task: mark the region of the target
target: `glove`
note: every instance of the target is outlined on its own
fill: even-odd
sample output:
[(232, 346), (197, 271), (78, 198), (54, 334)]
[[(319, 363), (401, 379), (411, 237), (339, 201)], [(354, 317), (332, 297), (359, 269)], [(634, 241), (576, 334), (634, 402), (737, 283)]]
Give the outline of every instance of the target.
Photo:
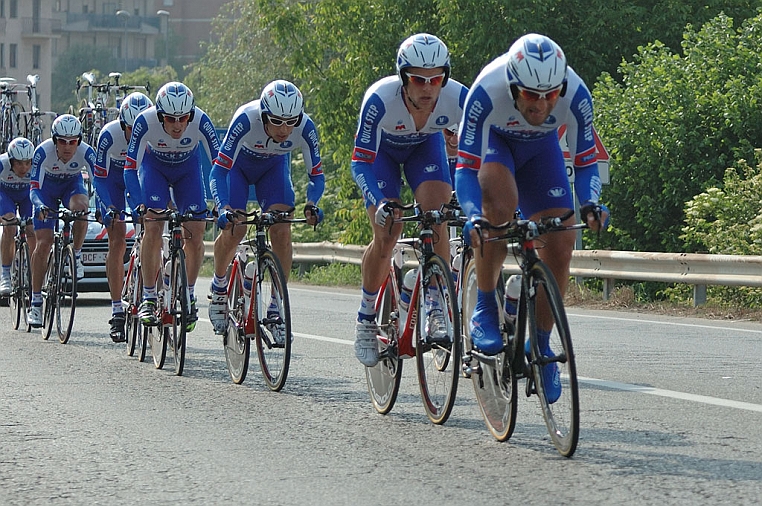
[(101, 216), (101, 222), (105, 228), (110, 228), (112, 225), (114, 220), (117, 216), (116, 210), (110, 207), (107, 212)]
[(217, 225), (219, 229), (224, 230), (227, 226), (233, 222), (233, 213), (227, 210), (219, 214), (217, 221)]
[(391, 210), (387, 208), (386, 202), (385, 202), (379, 206), (375, 214), (375, 223), (382, 227), (386, 226), (387, 219), (391, 214)]
[(317, 220), (316, 225), (322, 222), (324, 218), (324, 214), (323, 210), (316, 206), (312, 204), (307, 204), (304, 208), (304, 215), (307, 219), (311, 216), (316, 216)]
[(602, 214), (605, 213), (606, 215), (605, 221), (601, 224), (603, 229), (607, 229), (610, 219), (610, 213), (606, 205), (595, 202), (587, 201), (580, 206), (580, 212), (581, 220), (586, 223), (587, 221), (587, 216), (592, 213), (595, 217), (595, 219), (600, 221)]
[(487, 221), (483, 217), (479, 215), (475, 215), (468, 220), (464, 225), (462, 231), (464, 242), (467, 246), (472, 246), (471, 235), (471, 231), (476, 230), (479, 234), (479, 228)]

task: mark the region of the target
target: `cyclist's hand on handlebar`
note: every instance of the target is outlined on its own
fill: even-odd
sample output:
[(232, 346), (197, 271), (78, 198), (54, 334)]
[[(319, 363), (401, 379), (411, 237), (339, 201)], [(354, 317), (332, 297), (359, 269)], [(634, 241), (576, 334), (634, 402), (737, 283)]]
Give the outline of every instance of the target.
[(603, 204), (587, 201), (581, 206), (580, 211), (581, 220), (588, 225), (589, 228), (594, 231), (600, 231), (606, 229), (609, 223), (609, 219), (610, 213), (607, 207)]
[(111, 207), (106, 213), (101, 216), (101, 222), (105, 228), (111, 228), (119, 215), (119, 214), (115, 208)]
[(474, 215), (464, 224), (462, 234), (463, 234), (464, 242), (468, 245), (474, 248), (479, 248), (481, 245), (482, 239), (486, 231), (482, 228), (484, 224), (490, 224), (482, 215)]
[(323, 210), (311, 203), (307, 203), (304, 208), (304, 215), (309, 225), (316, 226), (323, 221), (324, 217)]
[(228, 208), (221, 211), (217, 220), (217, 225), (221, 230), (232, 229), (235, 222), (235, 216), (233, 212)]
[(46, 220), (49, 213), (50, 213), (51, 209), (46, 206), (41, 206), (43, 207), (38, 208), (37, 215), (37, 219), (40, 221), (44, 221)]
[(377, 208), (375, 215), (375, 223), (382, 227), (386, 226), (388, 218), (393, 214), (393, 210), (390, 205), (390, 201), (383, 201)]

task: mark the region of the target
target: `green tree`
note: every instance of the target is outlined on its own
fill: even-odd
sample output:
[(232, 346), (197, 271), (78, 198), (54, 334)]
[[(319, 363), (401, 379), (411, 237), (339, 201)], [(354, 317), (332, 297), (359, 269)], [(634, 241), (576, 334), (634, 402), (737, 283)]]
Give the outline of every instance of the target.
[(52, 87), (51, 102), (51, 109), (60, 114), (68, 111), (70, 106), (76, 110), (79, 106), (79, 101), (76, 94), (76, 82), (83, 72), (94, 71), (98, 74), (107, 76), (110, 71), (117, 67), (117, 62), (108, 48), (101, 48), (90, 45), (75, 45), (68, 49), (59, 56), (52, 74), (52, 82), (56, 84)]
[(762, 132), (762, 111), (758, 100), (762, 79), (758, 70), (762, 65), (761, 39), (762, 17), (751, 18), (736, 31), (730, 18), (721, 14), (698, 30), (688, 27), (683, 45), (683, 56), (676, 55), (658, 42), (641, 48), (634, 62), (621, 64), (622, 84), (605, 75), (595, 87), (597, 127), (612, 156), (611, 185), (604, 190), (604, 199), (612, 208), (612, 233), (602, 236), (601, 244), (619, 249), (649, 251), (684, 251), (684, 246), (680, 238), (684, 204), (695, 195), (721, 182), (724, 170), (739, 158), (750, 159)]

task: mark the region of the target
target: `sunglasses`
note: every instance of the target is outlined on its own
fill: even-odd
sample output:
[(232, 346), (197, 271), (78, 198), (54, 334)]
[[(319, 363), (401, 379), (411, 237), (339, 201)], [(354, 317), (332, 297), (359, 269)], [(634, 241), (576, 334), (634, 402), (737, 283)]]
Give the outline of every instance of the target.
[(67, 139), (59, 137), (56, 137), (56, 142), (61, 145), (68, 145), (70, 146), (78, 144), (79, 140), (78, 138), (71, 139)]
[(433, 86), (437, 86), (441, 85), (445, 77), (445, 73), (444, 73), (429, 77), (422, 76), (410, 73), (407, 74), (410, 81), (415, 84), (421, 86), (426, 84), (430, 84)]
[(533, 90), (519, 86), (516, 86), (518, 90), (518, 96), (524, 100), (529, 101), (537, 101), (542, 99), (550, 101), (554, 100), (560, 96), (562, 90), (562, 86), (543, 92)]
[(298, 117), (287, 119), (285, 119), (273, 116), (268, 116), (268, 120), (271, 125), (278, 127), (284, 125), (290, 127), (294, 126), (298, 123), (299, 119)]
[(190, 114), (183, 114), (185, 115), (178, 116), (164, 115), (164, 120), (169, 123), (174, 123), (178, 122), (183, 123), (189, 121), (190, 117)]

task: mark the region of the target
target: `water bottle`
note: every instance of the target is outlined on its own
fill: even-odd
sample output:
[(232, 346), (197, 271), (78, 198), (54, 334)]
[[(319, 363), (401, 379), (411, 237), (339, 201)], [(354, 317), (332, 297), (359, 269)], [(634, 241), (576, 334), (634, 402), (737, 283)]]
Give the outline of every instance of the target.
[(163, 281), (165, 289), (168, 289), (170, 286), (170, 279), (171, 267), (169, 259), (164, 265), (163, 277)]
[(411, 300), (411, 296), (417, 277), (417, 271), (414, 269), (410, 269), (404, 277), (401, 289), (399, 307), (400, 317), (400, 321), (405, 321), (407, 317), (407, 314)]
[(246, 297), (250, 297), (251, 293), (253, 279), (256, 269), (256, 263), (253, 261), (249, 261), (246, 265), (244, 273), (244, 278), (243, 283), (244, 293)]
[(505, 287), (505, 293), (504, 308), (507, 319), (511, 322), (515, 321), (517, 312), (518, 302), (521, 292), (521, 275), (511, 275), (506, 282)]

